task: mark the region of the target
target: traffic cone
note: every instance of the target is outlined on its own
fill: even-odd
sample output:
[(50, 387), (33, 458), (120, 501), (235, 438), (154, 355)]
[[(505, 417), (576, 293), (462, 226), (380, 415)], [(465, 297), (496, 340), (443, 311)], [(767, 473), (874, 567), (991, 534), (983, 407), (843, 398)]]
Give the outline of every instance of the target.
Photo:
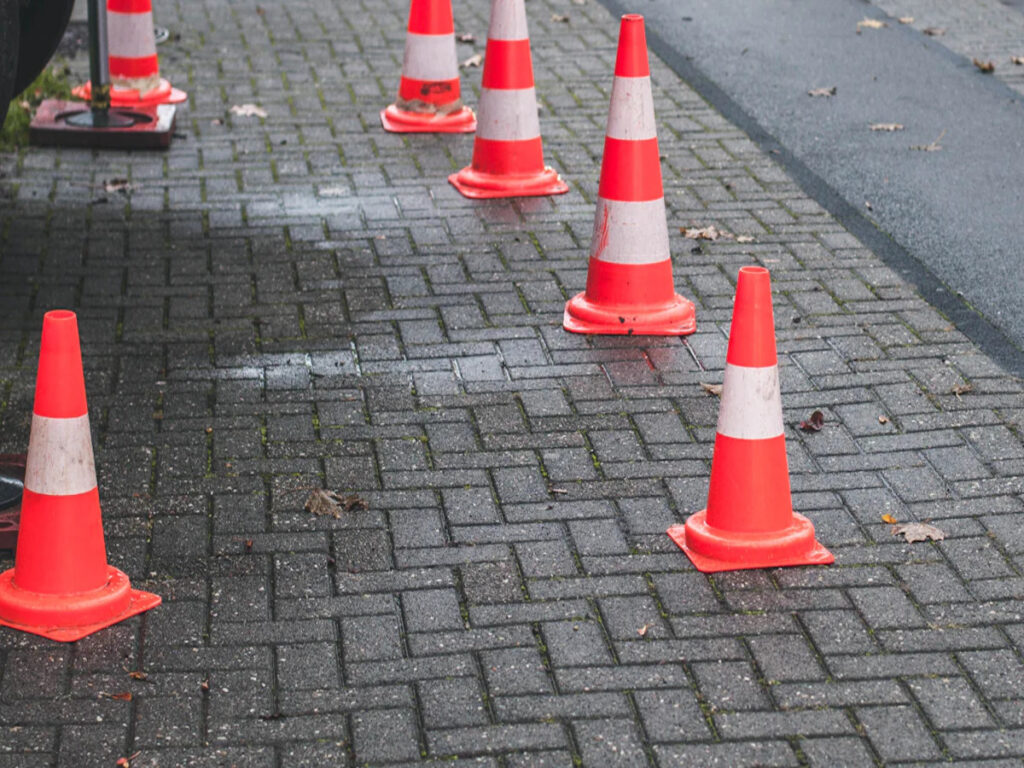
[(553, 169), (544, 165), (526, 14), (523, 0), (492, 0), (491, 11), (472, 164), (449, 177), (449, 181), (467, 198), (496, 198), (564, 194), (569, 188)]
[(792, 510), (778, 374), (769, 273), (763, 267), (747, 266), (739, 270), (706, 509), (691, 515), (684, 525), (671, 526), (667, 533), (701, 572), (833, 563), (833, 555), (815, 540), (812, 522)]
[(160, 596), (131, 589), (127, 575), (107, 563), (91, 440), (76, 315), (60, 309), (44, 315), (41, 346), (21, 512), (21, 524), (14, 568), (0, 575), (0, 624), (63, 642), (73, 641), (161, 604)]
[(381, 122), (386, 131), (402, 133), (432, 132), (437, 133), (467, 133), (476, 130), (476, 118), (472, 110), (462, 104), (452, 11), (450, 0), (411, 0), (402, 71), (397, 101), (381, 112)]
[(673, 277), (643, 17), (635, 13), (622, 17), (585, 292), (567, 301), (562, 326), (570, 332), (597, 334), (682, 335), (696, 331), (694, 304), (674, 291)]
[[(111, 85), (111, 107), (135, 107), (182, 103), (187, 99), (187, 93), (172, 87), (169, 81), (160, 77), (152, 15), (151, 0), (107, 0), (107, 28)], [(72, 90), (73, 95), (84, 100), (91, 100), (91, 81)]]

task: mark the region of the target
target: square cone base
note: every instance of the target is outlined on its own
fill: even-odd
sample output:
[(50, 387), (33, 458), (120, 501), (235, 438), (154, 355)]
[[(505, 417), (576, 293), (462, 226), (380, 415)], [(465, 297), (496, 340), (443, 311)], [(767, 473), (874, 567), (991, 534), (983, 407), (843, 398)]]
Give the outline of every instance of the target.
[(110, 113), (132, 117), (132, 124), (126, 127), (79, 127), (68, 122), (68, 118), (89, 111), (89, 106), (78, 102), (49, 99), (42, 103), (31, 123), (29, 133), (30, 143), (40, 146), (57, 146), (110, 149), (165, 149), (170, 146), (175, 122), (176, 108), (170, 105), (140, 106), (129, 109), (112, 109)]
[(107, 566), (109, 577), (107, 585), (93, 591), (66, 595), (40, 594), (19, 589), (13, 582), (13, 569), (0, 575), (0, 625), (60, 642), (73, 642), (160, 605), (162, 601), (158, 595), (131, 588), (126, 574), (111, 566)]
[(489, 199), (557, 195), (567, 193), (570, 189), (554, 169), (547, 167), (534, 174), (513, 174), (500, 176), (476, 171), (470, 165), (460, 171), (448, 177), (449, 182), (465, 197), (473, 199)]
[[(825, 565), (834, 562), (834, 556), (814, 538), (813, 524), (804, 517), (794, 513), (792, 526), (782, 531), (751, 534), (732, 534), (708, 527), (704, 518), (706, 509), (690, 517), (685, 525), (676, 525), (669, 528), (666, 533), (683, 551), (699, 571), (709, 573), (739, 570), (810, 565)], [(688, 539), (688, 529), (692, 538)]]
[(402, 109), (393, 104), (380, 112), (381, 125), (387, 132), (402, 133), (473, 133), (477, 127), (476, 116), (472, 109), (465, 107), (449, 114), (427, 113), (420, 113)]

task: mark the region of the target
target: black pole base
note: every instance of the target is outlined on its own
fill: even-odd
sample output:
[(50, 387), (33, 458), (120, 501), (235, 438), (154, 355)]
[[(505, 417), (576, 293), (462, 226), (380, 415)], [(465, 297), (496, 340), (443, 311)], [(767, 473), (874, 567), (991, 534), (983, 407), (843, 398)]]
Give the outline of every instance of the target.
[(30, 143), (35, 145), (113, 149), (167, 149), (171, 143), (175, 123), (176, 107), (169, 105), (100, 111), (94, 111), (82, 103), (50, 99), (41, 104), (30, 126)]

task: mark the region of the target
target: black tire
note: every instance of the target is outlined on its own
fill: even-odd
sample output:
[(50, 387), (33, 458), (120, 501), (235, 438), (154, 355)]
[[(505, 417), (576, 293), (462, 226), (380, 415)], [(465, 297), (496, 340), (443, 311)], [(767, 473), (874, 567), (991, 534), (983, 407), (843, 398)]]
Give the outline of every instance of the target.
[[(19, 93), (31, 83), (47, 65), (60, 43), (66, 29), (74, 4), (74, 0), (29, 0), (23, 3), (20, 20), (20, 54), (18, 60), (14, 88), (14, 93)], [(12, 1), (0, 0), (0, 3)]]
[(15, 92), (14, 87), (18, 58), (20, 30), (19, 25), (19, 0), (0, 0), (0, 125), (2, 125), (8, 111), (9, 103)]

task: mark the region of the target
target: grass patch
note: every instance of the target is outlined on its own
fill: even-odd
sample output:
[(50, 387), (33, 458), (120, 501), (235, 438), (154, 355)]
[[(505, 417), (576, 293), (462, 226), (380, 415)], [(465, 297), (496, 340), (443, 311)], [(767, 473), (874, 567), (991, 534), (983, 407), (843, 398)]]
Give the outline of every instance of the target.
[(68, 79), (70, 72), (66, 64), (62, 62), (47, 67), (23, 92), (12, 99), (7, 116), (0, 131), (0, 151), (13, 151), (28, 144), (29, 126), (36, 109), (43, 100), (48, 98), (71, 99), (71, 87)]

